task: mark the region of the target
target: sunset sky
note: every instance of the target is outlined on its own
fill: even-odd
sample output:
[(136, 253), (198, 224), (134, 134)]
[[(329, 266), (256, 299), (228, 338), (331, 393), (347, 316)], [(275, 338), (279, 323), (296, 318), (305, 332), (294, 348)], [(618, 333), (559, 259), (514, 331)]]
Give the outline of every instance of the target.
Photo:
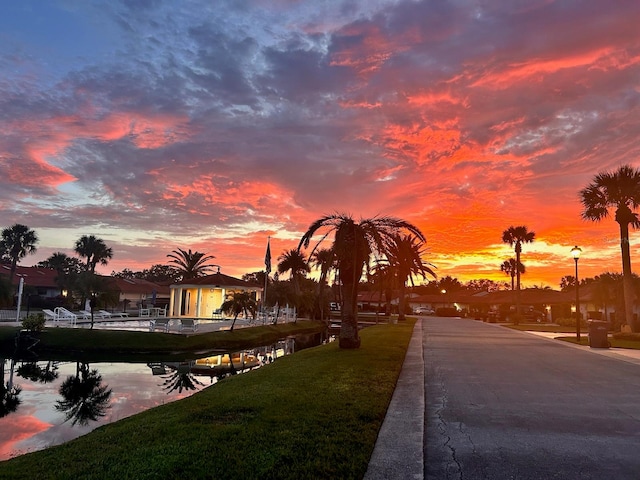
[[(524, 286), (547, 285), (557, 288), (562, 277), (573, 274), (572, 246), (582, 247), (581, 277), (621, 270), (618, 225), (611, 219), (598, 224), (582, 221), (578, 192), (598, 173), (627, 163), (640, 168), (640, 3), (636, 0), (508, 0), (397, 1), (389, 0), (303, 1), (284, 0), (210, 1), (102, 0), (2, 0), (0, 19), (0, 227), (23, 222), (40, 235), (38, 253), (20, 262), (31, 266), (57, 250), (70, 254), (80, 235), (98, 235), (114, 250), (114, 258), (100, 273), (129, 268), (136, 270), (167, 261), (166, 254), (180, 246), (212, 254), (224, 273), (236, 276), (263, 269), (268, 235), (274, 259), (297, 243), (313, 219), (341, 211), (359, 218), (390, 214), (417, 224), (427, 236), (428, 260), (442, 277), (507, 279), (499, 265), (514, 254), (501, 240), (504, 229), (523, 224), (536, 233), (536, 242), (523, 247)], [(632, 231), (632, 262), (635, 272), (640, 235)]]

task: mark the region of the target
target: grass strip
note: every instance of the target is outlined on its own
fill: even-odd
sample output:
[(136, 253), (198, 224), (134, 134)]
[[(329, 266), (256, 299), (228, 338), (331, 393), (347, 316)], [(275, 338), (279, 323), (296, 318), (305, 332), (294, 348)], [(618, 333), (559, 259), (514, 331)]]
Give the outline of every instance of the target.
[(356, 350), (340, 350), (335, 342), (301, 351), (254, 371), (226, 379), (188, 398), (162, 406), (102, 427), (71, 442), (0, 463), (0, 479), (183, 479), (187, 478), (264, 479), (359, 479), (363, 477), (403, 363), (415, 320), (404, 323), (369, 327), (361, 331), (362, 347)]

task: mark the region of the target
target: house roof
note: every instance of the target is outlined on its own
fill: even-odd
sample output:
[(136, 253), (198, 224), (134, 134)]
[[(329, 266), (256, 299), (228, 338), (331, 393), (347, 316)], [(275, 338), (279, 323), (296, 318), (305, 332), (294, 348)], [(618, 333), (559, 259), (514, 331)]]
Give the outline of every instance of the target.
[(172, 284), (170, 288), (175, 288), (187, 286), (200, 286), (223, 287), (227, 288), (232, 287), (238, 287), (248, 289), (259, 289), (263, 287), (253, 282), (249, 282), (226, 275), (218, 272), (214, 274), (196, 278), (194, 279), (188, 279)]
[(155, 289), (156, 295), (169, 297), (170, 291), (169, 286), (161, 285), (142, 279), (126, 279), (114, 277), (106, 277), (114, 287), (121, 292), (125, 294), (152, 294)]
[[(453, 302), (465, 304), (507, 304), (516, 302), (515, 296), (515, 292), (510, 290), (500, 290), (502, 291), (471, 293), (462, 291), (460, 292), (450, 292), (443, 294), (431, 294), (423, 295), (410, 299), (411, 303), (451, 303)], [(559, 304), (572, 302), (575, 298), (571, 292), (562, 292), (550, 289), (531, 288), (520, 290), (520, 300), (522, 304)]]
[[(58, 275), (56, 270), (47, 268), (31, 267), (17, 266), (13, 282), (14, 285), (18, 285), (21, 277), (24, 278), (25, 284), (36, 287), (55, 288), (59, 288), (55, 281)], [(1, 264), (0, 267), (0, 274), (8, 276), (10, 275), (10, 265)]]

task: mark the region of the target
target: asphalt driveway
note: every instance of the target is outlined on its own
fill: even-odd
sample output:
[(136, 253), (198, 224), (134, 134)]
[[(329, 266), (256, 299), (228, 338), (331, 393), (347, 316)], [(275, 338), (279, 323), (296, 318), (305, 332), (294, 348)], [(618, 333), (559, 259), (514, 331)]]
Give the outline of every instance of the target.
[(640, 365), (566, 345), (560, 342), (473, 320), (431, 317), (424, 318), (422, 327), (426, 401), (424, 455), (425, 477), (429, 479), (617, 479), (640, 479)]

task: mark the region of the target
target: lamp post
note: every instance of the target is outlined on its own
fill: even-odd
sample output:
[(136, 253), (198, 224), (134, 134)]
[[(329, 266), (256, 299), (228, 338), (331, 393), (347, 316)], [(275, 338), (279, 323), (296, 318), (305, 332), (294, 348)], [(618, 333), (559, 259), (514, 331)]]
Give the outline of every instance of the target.
[(580, 255), (582, 251), (578, 246), (574, 246), (571, 252), (573, 258), (575, 262), (575, 271), (576, 309), (576, 337), (579, 344), (580, 341), (580, 316), (579, 293), (579, 287), (578, 266), (578, 262)]

